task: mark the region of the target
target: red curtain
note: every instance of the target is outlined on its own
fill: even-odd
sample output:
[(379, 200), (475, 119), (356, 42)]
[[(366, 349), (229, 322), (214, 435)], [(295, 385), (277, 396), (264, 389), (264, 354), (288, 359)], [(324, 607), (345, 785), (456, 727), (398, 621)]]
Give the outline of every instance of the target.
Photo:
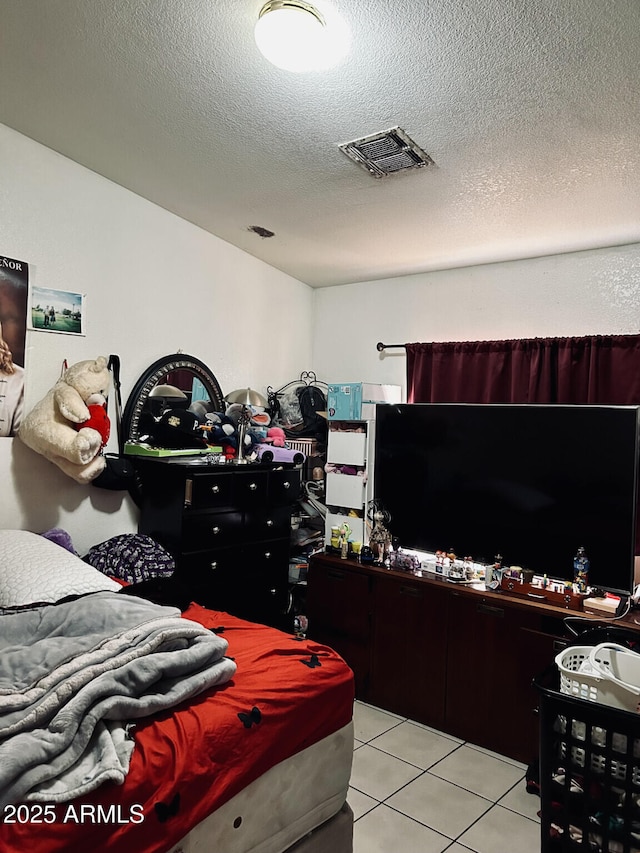
[(540, 338), (516, 340), (467, 342), (407, 343), (407, 401), (411, 403), (431, 402), (502, 403), (557, 403), (625, 405), (640, 405), (640, 335), (614, 335), (565, 338)]

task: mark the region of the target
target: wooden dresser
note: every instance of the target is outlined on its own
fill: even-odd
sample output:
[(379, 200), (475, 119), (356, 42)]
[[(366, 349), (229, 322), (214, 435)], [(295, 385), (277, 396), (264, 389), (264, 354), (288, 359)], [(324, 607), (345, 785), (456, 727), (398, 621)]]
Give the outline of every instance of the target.
[(243, 618), (285, 628), (289, 593), (288, 576), (292, 507), (300, 496), (301, 467), (268, 465), (212, 465), (199, 458), (193, 461), (174, 457), (155, 459), (135, 459), (141, 485), (139, 533), (150, 535), (164, 546), (176, 559), (176, 577), (189, 587), (195, 600), (213, 609), (226, 610)]

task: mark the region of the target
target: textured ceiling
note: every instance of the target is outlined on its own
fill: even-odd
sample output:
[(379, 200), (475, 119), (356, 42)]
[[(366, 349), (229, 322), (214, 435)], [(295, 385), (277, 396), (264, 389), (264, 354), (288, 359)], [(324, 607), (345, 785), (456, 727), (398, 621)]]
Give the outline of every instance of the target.
[[(2, 0), (0, 22), (0, 121), (315, 287), (451, 267), (640, 241), (640, 0), (339, 0), (330, 0), (351, 29), (351, 52), (338, 68), (298, 75), (271, 67), (255, 49), (252, 29), (263, 0)], [(403, 127), (437, 164), (377, 180), (339, 151), (338, 144), (396, 126)], [(262, 238), (248, 229), (254, 224), (275, 232), (273, 238)]]

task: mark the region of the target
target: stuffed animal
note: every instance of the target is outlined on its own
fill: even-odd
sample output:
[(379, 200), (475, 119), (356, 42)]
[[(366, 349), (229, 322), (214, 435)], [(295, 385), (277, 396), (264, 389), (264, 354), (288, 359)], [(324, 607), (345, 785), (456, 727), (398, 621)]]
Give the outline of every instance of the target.
[(286, 444), (286, 434), (283, 428), (277, 427), (270, 427), (267, 431), (267, 436), (265, 440), (277, 447), (284, 447)]
[(239, 403), (234, 403), (227, 406), (225, 413), (226, 417), (231, 420), (237, 429), (243, 416), (248, 415), (250, 410), (246, 407)]
[(240, 423), (244, 420), (245, 424), (243, 454), (245, 458), (250, 454), (256, 442), (255, 437), (250, 433), (251, 415), (250, 407), (246, 407), (241, 404), (234, 403), (229, 405), (225, 412), (226, 420), (234, 424), (236, 431), (236, 448), (237, 446), (237, 435), (240, 431)]
[(201, 423), (205, 423), (207, 414), (213, 411), (213, 404), (208, 400), (197, 400), (188, 405), (188, 411), (189, 411), (196, 415)]
[(254, 427), (269, 427), (271, 420), (271, 416), (264, 408), (255, 406), (249, 406), (250, 416), (250, 424)]
[(225, 414), (214, 412), (210, 412), (206, 414), (206, 421), (203, 427), (205, 439), (209, 445), (220, 445), (225, 448), (237, 449), (237, 434), (236, 425), (232, 419)]
[(81, 484), (88, 483), (100, 474), (105, 466), (105, 459), (100, 453), (104, 437), (99, 430), (85, 425), (91, 419), (91, 413), (86, 403), (94, 393), (107, 397), (110, 379), (106, 358), (101, 356), (96, 359), (77, 362), (66, 369), (61, 377), (44, 397), (23, 419), (18, 434), (21, 441), (56, 465), (66, 474)]

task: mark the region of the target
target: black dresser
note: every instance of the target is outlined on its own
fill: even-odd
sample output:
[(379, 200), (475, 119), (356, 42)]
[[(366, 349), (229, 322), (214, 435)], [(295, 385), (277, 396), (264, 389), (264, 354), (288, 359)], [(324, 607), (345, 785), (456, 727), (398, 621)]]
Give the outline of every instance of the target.
[(139, 532), (151, 536), (168, 550), (176, 559), (176, 578), (186, 585), (194, 600), (212, 609), (224, 610), (246, 619), (288, 629), (289, 585), (288, 581), (292, 510), (301, 490), (301, 467), (254, 464), (236, 465), (214, 465), (201, 458), (164, 457), (156, 459), (135, 459), (141, 487)]

